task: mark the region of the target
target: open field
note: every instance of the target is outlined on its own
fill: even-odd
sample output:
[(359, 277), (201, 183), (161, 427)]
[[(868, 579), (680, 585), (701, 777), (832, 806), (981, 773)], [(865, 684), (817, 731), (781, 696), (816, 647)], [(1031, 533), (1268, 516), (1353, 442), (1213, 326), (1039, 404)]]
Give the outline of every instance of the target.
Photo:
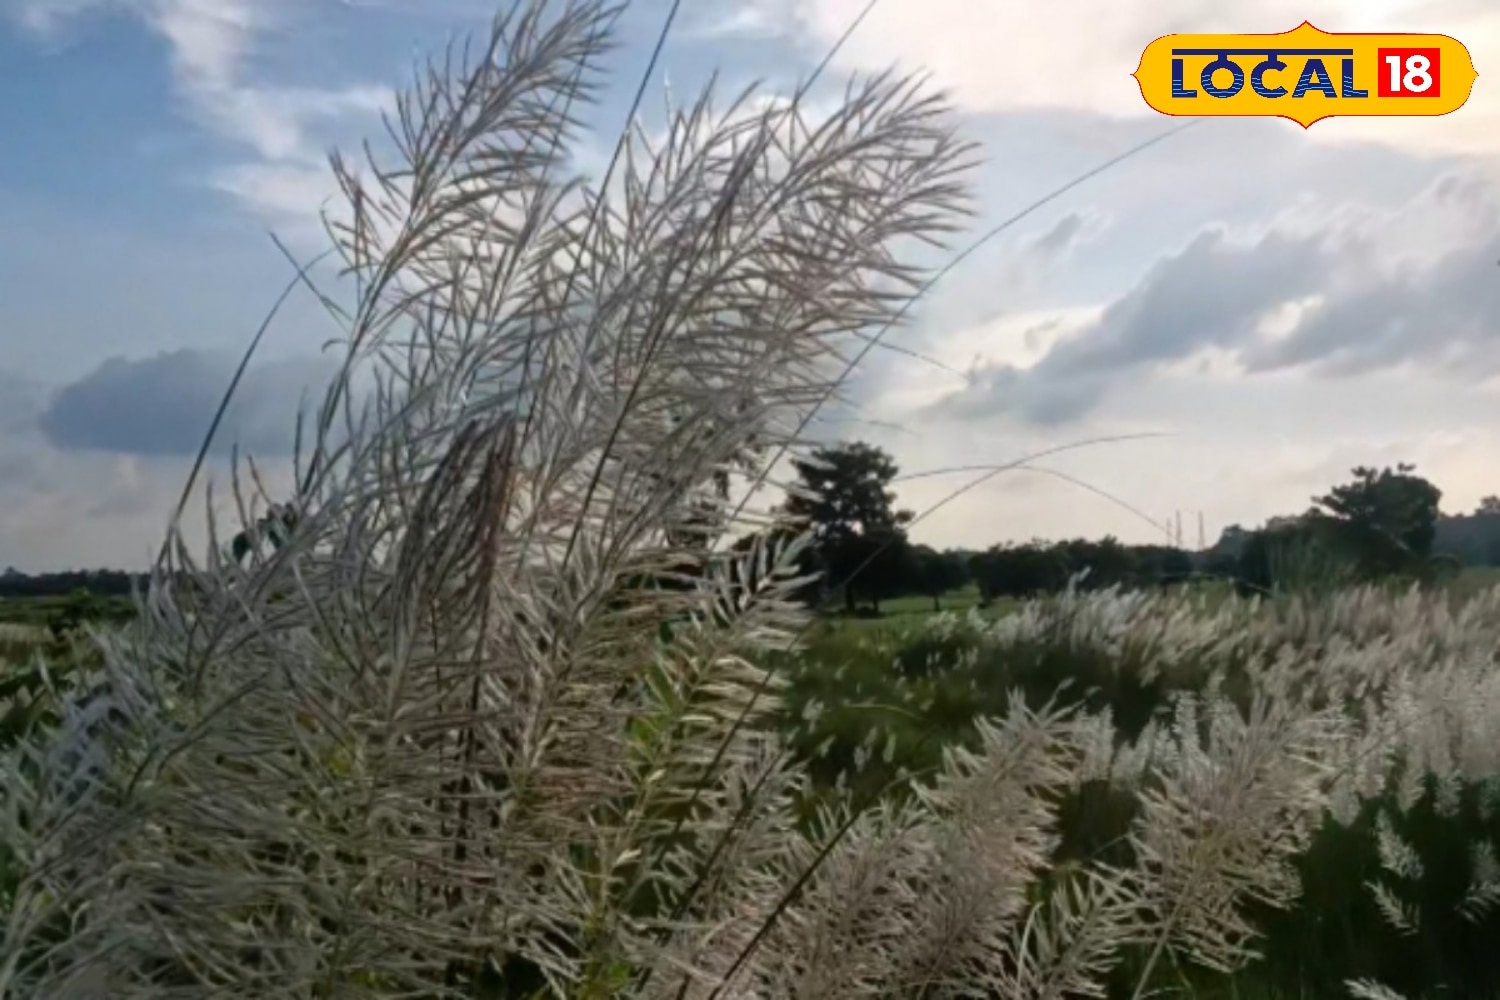
[[(963, 613), (980, 606), (980, 595), (974, 587), (969, 587), (940, 596), (935, 610), (933, 597), (913, 595), (884, 600), (880, 604), (881, 615), (877, 617), (846, 616), (836, 609), (831, 609), (828, 618), (840, 627), (862, 630), (899, 629), (918, 623), (936, 611)], [(1469, 567), (1440, 587), (1455, 600), (1461, 601), (1500, 584), (1500, 567)], [(1211, 605), (1224, 600), (1233, 592), (1228, 582), (1206, 581), (1188, 585), (1192, 591)], [(1020, 602), (1003, 597), (981, 611), (988, 617), (998, 617), (1014, 610)]]
[[(4, 623), (44, 627), (56, 616), (67, 611), (73, 598), (67, 596), (50, 597), (0, 598), (0, 623)], [(132, 609), (129, 599), (124, 597), (98, 597), (99, 611), (106, 617), (128, 615)]]
[[(1445, 594), (1425, 598), (1372, 590), (1244, 603), (1221, 589), (1191, 588), (1148, 594), (1097, 594), (1000, 604), (980, 612), (974, 593), (949, 594), (936, 615), (925, 597), (888, 602), (884, 619), (824, 620), (814, 626), (801, 653), (775, 665), (790, 683), (777, 726), (813, 776), (812, 796), (801, 808), (806, 822), (819, 802), (880, 800), (895, 783), (943, 769), (946, 753), (974, 744), (975, 723), (1012, 714), (1020, 703), (1038, 711), (1066, 690), (1118, 727), (1126, 746), (1140, 743), (1158, 720), (1171, 718), (1182, 695), (1211, 701), (1214, 686), (1254, 681), (1256, 651), (1294, 650), (1307, 670), (1333, 677), (1353, 667), (1373, 678), (1410, 670), (1435, 681), (1457, 669), (1446, 647), (1487, 648), (1500, 637), (1500, 606), (1490, 574), (1471, 574)], [(1367, 979), (1398, 985), (1408, 997), (1500, 996), (1500, 968), (1480, 955), (1500, 927), (1485, 899), (1500, 898), (1500, 873), (1471, 865), (1473, 844), (1500, 843), (1500, 809), (1490, 810), (1491, 782), (1475, 774), (1461, 777), (1456, 807), (1444, 807), (1440, 783), (1409, 800), (1395, 787), (1312, 826), (1309, 840), (1287, 858), (1302, 888), (1277, 908), (1246, 902), (1263, 956), (1228, 980), (1188, 966), (1147, 972), (1165, 995), (1250, 998), (1343, 996), (1346, 980)], [(1124, 791), (1085, 782), (1066, 795), (1060, 817), (1057, 865), (1139, 863), (1127, 841), (1142, 808)], [(0, 627), (0, 644), (13, 663), (51, 640), (45, 628), (7, 623)], [(1110, 995), (1124, 997), (1142, 970), (1142, 955), (1131, 951), (1109, 976)], [(1371, 886), (1398, 885), (1401, 927)], [(1420, 861), (1396, 870), (1389, 835)]]

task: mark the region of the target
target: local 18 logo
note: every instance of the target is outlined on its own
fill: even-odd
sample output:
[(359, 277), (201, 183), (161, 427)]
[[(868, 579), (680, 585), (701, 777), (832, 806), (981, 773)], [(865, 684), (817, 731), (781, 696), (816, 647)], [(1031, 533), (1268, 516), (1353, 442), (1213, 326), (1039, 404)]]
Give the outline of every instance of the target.
[(1477, 74), (1465, 45), (1447, 35), (1326, 33), (1306, 22), (1293, 30), (1276, 34), (1173, 34), (1160, 37), (1147, 46), (1134, 75), (1146, 103), (1157, 111), (1178, 116), (1272, 116), (1292, 119), (1305, 127), (1332, 116), (1429, 116), (1449, 114), (1466, 103)]

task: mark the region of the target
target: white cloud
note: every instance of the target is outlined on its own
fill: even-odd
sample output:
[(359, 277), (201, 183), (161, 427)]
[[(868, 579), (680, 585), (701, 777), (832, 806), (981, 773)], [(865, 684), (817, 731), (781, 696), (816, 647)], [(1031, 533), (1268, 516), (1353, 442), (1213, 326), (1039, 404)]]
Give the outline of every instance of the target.
[(318, 155), (318, 146), (312, 142), (310, 134), (316, 126), (350, 116), (362, 116), (372, 123), (379, 113), (392, 107), (392, 91), (388, 88), (365, 85), (326, 89), (252, 86), (236, 86), (194, 92), (194, 98), (205, 121), (225, 135), (248, 144), (268, 161), (305, 160)]
[(153, 26), (172, 46), (176, 71), (194, 87), (211, 90), (232, 89), (251, 37), (267, 26), (267, 8), (253, 0), (155, 0), (144, 5), (144, 15)]
[(249, 162), (234, 165), (212, 172), (210, 181), (214, 186), (252, 206), (272, 223), (277, 232), (298, 245), (316, 240), (323, 232), (319, 216), (337, 193), (329, 168), (321, 163), (281, 162)]
[(230, 86), (254, 34), (268, 25), (270, 8), (266, 0), (3, 0), (2, 8), (27, 29), (42, 35), (53, 35), (84, 14), (106, 11), (126, 12), (140, 18), (170, 43), (176, 72), (202, 86)]
[(778, 12), (776, 3), (765, 2), (731, 5), (728, 10), (717, 10), (687, 27), (685, 32), (690, 39), (709, 40), (736, 37), (775, 37), (781, 34), (785, 26), (774, 18)]
[(388, 86), (359, 83), (324, 87), (284, 85), (255, 78), (252, 60), (257, 39), (288, 28), (289, 0), (10, 0), (11, 16), (33, 32), (52, 36), (67, 22), (91, 12), (114, 10), (132, 13), (169, 45), (175, 79), (191, 116), (213, 132), (252, 151), (256, 158), (209, 172), (210, 184), (239, 198), (250, 209), (275, 225), (295, 228), (294, 236), (315, 232), (317, 207), (339, 190), (323, 158), (328, 134), (352, 123), (367, 127), (393, 105), (394, 91)]

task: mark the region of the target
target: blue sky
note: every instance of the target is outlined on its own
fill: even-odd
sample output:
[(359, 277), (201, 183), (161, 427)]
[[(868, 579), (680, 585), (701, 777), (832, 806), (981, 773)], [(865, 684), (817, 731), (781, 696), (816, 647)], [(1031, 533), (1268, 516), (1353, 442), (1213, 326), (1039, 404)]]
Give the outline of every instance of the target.
[[(1129, 74), (1146, 42), (1168, 31), (1283, 31), (1307, 18), (1329, 31), (1446, 31), (1468, 44), (1481, 75), (1468, 106), (1440, 120), (1327, 120), (1306, 131), (1286, 121), (1221, 120), (1187, 131), (1056, 201), (967, 261), (919, 311), (901, 343), (960, 368), (977, 365), (972, 381), (894, 354), (875, 358), (859, 383), (864, 424), (848, 430), (890, 448), (907, 471), (993, 460), (1092, 435), (1162, 430), (1162, 440), (1076, 452), (1051, 463), (1160, 517), (1203, 510), (1209, 532), (1296, 509), (1356, 464), (1413, 461), (1445, 490), (1445, 507), (1461, 511), (1499, 487), (1496, 376), (1500, 359), (1500, 10), (1480, 0), (1050, 0), (882, 0), (833, 62), (832, 78), (888, 66), (931, 69), (987, 158), (975, 178), (983, 229), (1083, 170), (1171, 124), (1144, 106)], [(0, 318), (0, 566), (140, 565), (160, 535), (199, 427), (241, 349), (290, 274), (268, 231), (306, 255), (318, 250), (317, 211), (335, 191), (324, 155), (369, 135), (415, 59), (485, 24), (495, 5), (479, 0), (0, 0)], [(658, 111), (663, 84), (690, 96), (717, 66), (726, 92), (758, 79), (774, 94), (809, 69), (856, 15), (864, 0), (686, 0), (645, 105), (648, 117)], [(1137, 541), (1161, 535), (1129, 513), (1052, 477), (1015, 474), (970, 493), (916, 530), (937, 545), (1110, 531)], [(233, 416), (239, 439), (275, 459), (291, 432), (289, 415), (327, 366), (317, 350), (334, 329), (305, 296), (284, 310)], [(636, 0), (627, 11), (581, 164), (597, 163), (624, 115), (668, 5), (665, 0)], [(960, 480), (913, 482), (902, 501), (920, 510)]]

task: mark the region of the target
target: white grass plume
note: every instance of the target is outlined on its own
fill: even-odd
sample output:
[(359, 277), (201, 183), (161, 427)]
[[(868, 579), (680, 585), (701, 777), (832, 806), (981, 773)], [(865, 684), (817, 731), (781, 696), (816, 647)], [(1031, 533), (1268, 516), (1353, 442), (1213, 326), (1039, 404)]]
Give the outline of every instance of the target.
[[(349, 205), (329, 222), (356, 294), (329, 312), (343, 323), (347, 357), (299, 459), (294, 529), (281, 547), (253, 552), (243, 567), (214, 551), (201, 563), (174, 537), (138, 623), (107, 648), (107, 684), (52, 737), (9, 762), (6, 833), (25, 873), (11, 907), (0, 983), (6, 995), (200, 996), (473, 995), (492, 979), (530, 977), (562, 997), (624, 988), (620, 970), (662, 967), (661, 985), (714, 974), (709, 947), (736, 907), (756, 907), (755, 857), (791, 850), (777, 794), (745, 796), (745, 776), (771, 773), (757, 719), (776, 703), (755, 657), (789, 642), (801, 620), (787, 597), (795, 551), (748, 552), (733, 567), (687, 528), (723, 511), (723, 481), (797, 424), (848, 339), (891, 320), (920, 275), (893, 254), (902, 241), (940, 241), (961, 217), (969, 147), (954, 138), (947, 108), (908, 79), (885, 75), (854, 83), (834, 115), (811, 124), (797, 103), (717, 109), (709, 95), (677, 114), (658, 148), (627, 145), (617, 202), (607, 203), (563, 173), (568, 143), (619, 9), (597, 0), (522, 3), (501, 15), (485, 44), (422, 69), (390, 124), (392, 157), (333, 164)], [(242, 498), (248, 528), (273, 497)]]

